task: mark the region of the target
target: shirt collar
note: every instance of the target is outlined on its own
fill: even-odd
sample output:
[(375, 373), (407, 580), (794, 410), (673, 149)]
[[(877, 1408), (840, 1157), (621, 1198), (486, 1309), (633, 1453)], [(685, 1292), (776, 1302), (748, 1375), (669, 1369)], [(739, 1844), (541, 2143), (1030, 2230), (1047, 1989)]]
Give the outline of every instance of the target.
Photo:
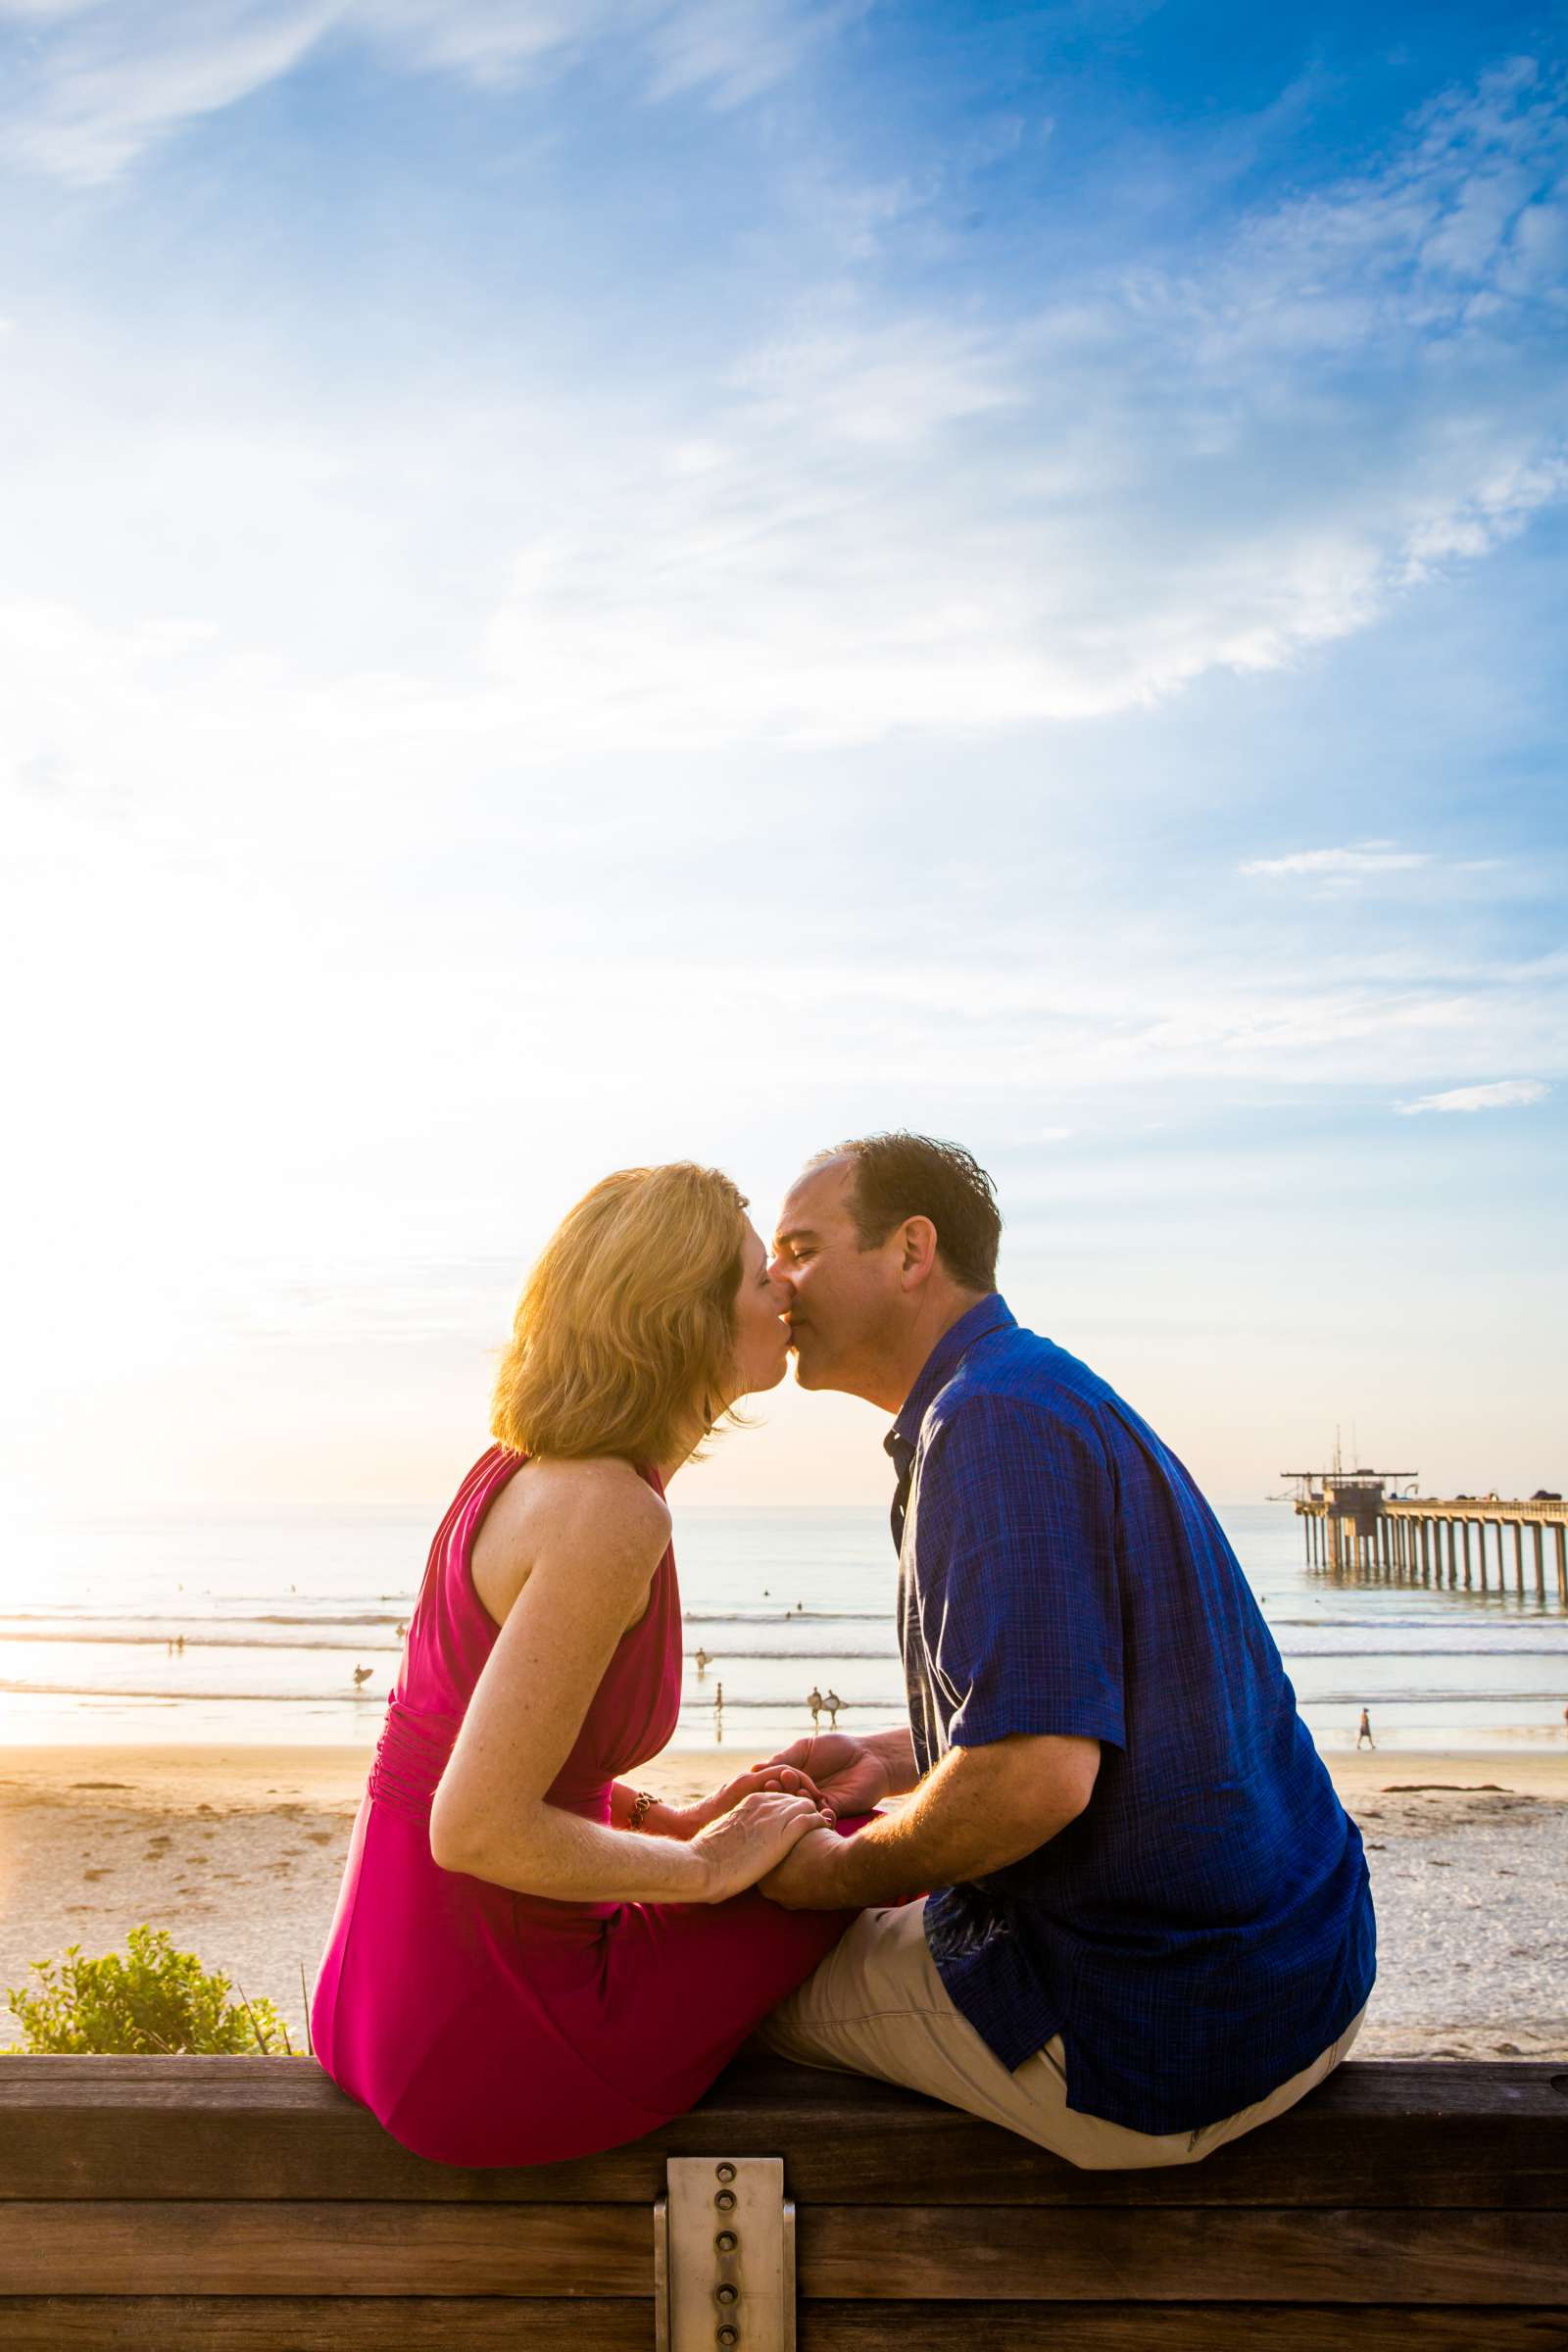
[(1000, 1293), (992, 1292), (975, 1303), (937, 1341), (884, 1442), (884, 1448), (897, 1463), (913, 1453), (921, 1423), (930, 1404), (976, 1341), (998, 1329), (1015, 1327), (1015, 1319)]

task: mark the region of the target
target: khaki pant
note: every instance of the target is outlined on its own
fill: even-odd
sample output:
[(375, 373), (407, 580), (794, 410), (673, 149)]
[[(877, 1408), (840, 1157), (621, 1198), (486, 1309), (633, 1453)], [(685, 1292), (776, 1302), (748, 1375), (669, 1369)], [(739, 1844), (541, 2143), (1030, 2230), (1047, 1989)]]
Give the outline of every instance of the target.
[(764, 2022), (760, 2036), (770, 2049), (798, 2061), (902, 2083), (1008, 2129), (1085, 2169), (1128, 2169), (1189, 2164), (1285, 2111), (1328, 2075), (1350, 2048), (1365, 2015), (1365, 2008), (1316, 2060), (1258, 2102), (1198, 2130), (1151, 2135), (1067, 2108), (1062, 2038), (1055, 2036), (1013, 2073), (1005, 2068), (950, 1999), (927, 1946), (920, 1902), (865, 1911), (808, 1980)]

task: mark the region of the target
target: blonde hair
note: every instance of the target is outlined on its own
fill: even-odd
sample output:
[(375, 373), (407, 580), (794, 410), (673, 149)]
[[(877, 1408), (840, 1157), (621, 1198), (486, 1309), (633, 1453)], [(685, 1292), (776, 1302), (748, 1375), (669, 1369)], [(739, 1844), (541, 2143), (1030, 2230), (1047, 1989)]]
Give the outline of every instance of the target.
[(592, 1188), (564, 1217), (531, 1270), (515, 1310), (513, 1339), (499, 1368), (490, 1426), (497, 1441), (512, 1451), (564, 1459), (605, 1455), (657, 1463), (692, 1442), (694, 1420), (705, 1433), (731, 1392), (735, 1342), (734, 1303), (742, 1273), (747, 1200), (723, 1173), (688, 1162), (616, 1171)]

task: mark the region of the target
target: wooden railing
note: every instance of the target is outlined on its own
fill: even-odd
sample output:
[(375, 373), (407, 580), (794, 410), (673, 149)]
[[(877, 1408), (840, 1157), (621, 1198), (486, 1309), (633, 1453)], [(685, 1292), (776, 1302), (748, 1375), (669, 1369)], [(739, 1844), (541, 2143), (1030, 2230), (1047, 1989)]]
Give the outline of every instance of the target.
[(125, 2346), (136, 2352), (650, 2352), (654, 2341), (654, 2213), (671, 2156), (780, 2156), (797, 2216), (799, 2352), (1011, 2352), (1045, 2346), (1095, 2352), (1568, 2352), (1568, 2073), (1544, 2064), (1350, 2062), (1293, 2113), (1189, 2169), (1099, 2175), (1079, 2172), (998, 2130), (887, 2086), (745, 2057), (691, 2114), (653, 2138), (581, 2162), (523, 2171), (464, 2171), (412, 2157), (306, 2061), (279, 2059), (0, 2057), (0, 2345), (13, 2352)]

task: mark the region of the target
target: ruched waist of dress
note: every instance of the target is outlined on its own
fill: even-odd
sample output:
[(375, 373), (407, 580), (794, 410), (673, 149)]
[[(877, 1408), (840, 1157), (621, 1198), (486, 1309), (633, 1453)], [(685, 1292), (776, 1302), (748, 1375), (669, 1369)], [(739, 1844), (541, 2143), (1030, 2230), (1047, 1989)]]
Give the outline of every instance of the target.
[[(423, 1826), (428, 1824), (433, 1797), (462, 1728), (462, 1717), (422, 1712), (394, 1697), (389, 1702), (387, 1714), (374, 1753), (367, 1787), (372, 1800)], [(547, 1803), (607, 1826), (610, 1822), (612, 1783), (603, 1773), (567, 1768), (547, 1792)]]
[(421, 1713), (393, 1697), (374, 1753), (368, 1784), (370, 1799), (422, 1825), (428, 1823), (433, 1796), (461, 1730), (461, 1718)]
[[(433, 1796), (461, 1729), (462, 1717), (423, 1713), (393, 1697), (376, 1747), (367, 1788), (372, 1803), (404, 1817), (427, 1838)], [(454, 1873), (456, 1883), (466, 1886), (474, 1898), (491, 1907), (501, 1905), (516, 1933), (544, 1935), (552, 1944), (563, 1941), (568, 1946), (597, 1942), (607, 1923), (621, 1907), (615, 1902), (564, 1901), (523, 1893), (505, 1885)], [(605, 1824), (611, 1819), (611, 1784), (602, 1778), (574, 1781), (564, 1776), (550, 1790), (547, 1801)]]

